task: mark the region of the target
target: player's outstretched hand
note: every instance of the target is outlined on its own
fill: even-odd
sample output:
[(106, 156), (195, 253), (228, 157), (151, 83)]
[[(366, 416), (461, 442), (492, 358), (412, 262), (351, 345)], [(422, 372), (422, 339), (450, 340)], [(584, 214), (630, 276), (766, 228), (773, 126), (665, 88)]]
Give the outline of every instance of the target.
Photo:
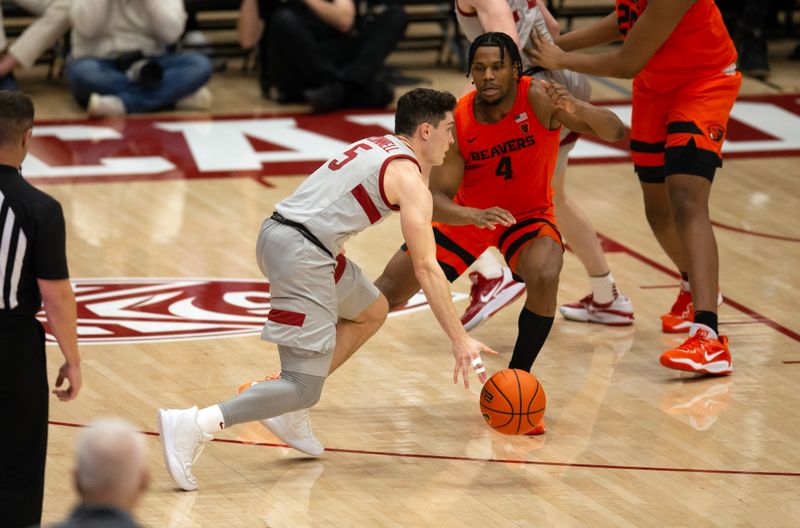
[(553, 70), (562, 69), (560, 62), (560, 58), (565, 52), (555, 44), (544, 38), (533, 28), (530, 34), (530, 45), (524, 47), (523, 52), (534, 64), (547, 69)]
[(452, 350), (455, 360), (454, 378), (453, 379), (454, 383), (458, 383), (459, 373), (463, 378), (465, 389), (469, 389), (469, 367), (472, 367), (482, 385), (486, 381), (488, 377), (486, 369), (482, 362), (480, 353), (497, 354), (497, 352), (480, 342), (468, 336), (462, 340), (457, 342), (453, 342)]
[(564, 86), (552, 81), (541, 80), (543, 81), (540, 81), (552, 103), (555, 109), (561, 109), (569, 113), (574, 113), (576, 109), (576, 101)]
[(475, 209), (475, 213), (473, 217), (473, 224), (480, 228), (485, 228), (491, 230), (495, 230), (497, 224), (508, 226), (515, 224), (516, 220), (510, 212), (500, 207), (492, 207), (487, 209)]

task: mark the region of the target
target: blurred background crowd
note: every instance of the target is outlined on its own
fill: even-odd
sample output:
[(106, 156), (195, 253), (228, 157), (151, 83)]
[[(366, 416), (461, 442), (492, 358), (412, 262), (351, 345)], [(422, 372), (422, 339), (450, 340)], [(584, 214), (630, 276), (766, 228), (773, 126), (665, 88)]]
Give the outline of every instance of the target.
[[(25, 90), (24, 73), (41, 64), (40, 71), (71, 92), (73, 100), (93, 118), (163, 110), (213, 110), (213, 96), (207, 85), (210, 77), (234, 70), (247, 72), (258, 85), (262, 97), (279, 105), (294, 104), (308, 105), (313, 113), (324, 113), (346, 108), (381, 108), (392, 104), (397, 86), (422, 81), (387, 63), (389, 55), (398, 51), (432, 57), (433, 66), (455, 70), (463, 67), (466, 44), (455, 22), (453, 0), (3, 0), (0, 33), (0, 89)], [(800, 3), (795, 0), (717, 0), (739, 52), (739, 70), (756, 79), (769, 80), (771, 59), (800, 61), (800, 46), (796, 21)], [(607, 15), (615, 6), (611, 0), (548, 0), (548, 6), (565, 31), (587, 19)], [(777, 48), (771, 45), (778, 40), (783, 44)]]

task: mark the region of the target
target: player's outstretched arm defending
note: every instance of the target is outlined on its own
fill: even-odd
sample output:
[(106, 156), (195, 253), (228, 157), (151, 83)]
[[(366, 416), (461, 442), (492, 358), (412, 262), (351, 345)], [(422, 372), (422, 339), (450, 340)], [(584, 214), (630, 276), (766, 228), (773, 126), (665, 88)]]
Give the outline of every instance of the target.
[(621, 21), (617, 13), (613, 13), (601, 20), (582, 29), (563, 35), (553, 44), (535, 34), (531, 35), (532, 48), (523, 50), (530, 59), (545, 68), (552, 69), (565, 69), (588, 74), (621, 78), (633, 78), (638, 74), (669, 37), (684, 15), (694, 5), (694, 0), (649, 0), (647, 7), (638, 19), (628, 21), (629, 31), (623, 45), (612, 51), (596, 54), (578, 53), (564, 50), (575, 50), (623, 38), (619, 28)]
[(480, 352), (496, 354), (494, 350), (469, 336), (461, 323), (452, 303), (449, 284), (435, 257), (435, 242), (431, 228), (432, 206), (432, 196), (421, 176), (418, 167), (410, 160), (394, 160), (387, 168), (384, 179), (384, 186), (388, 199), (400, 207), (401, 228), (411, 256), (415, 275), (427, 298), (433, 312), (438, 322), (452, 343), (452, 352), (455, 359), (454, 383), (458, 382), (459, 374), (463, 379), (465, 387), (469, 388), (469, 369), (471, 365), (482, 384), (487, 378), (486, 370), (480, 359)]
[(625, 128), (618, 116), (609, 110), (575, 98), (561, 85), (552, 81), (543, 81), (532, 83), (530, 90), (530, 101), (542, 123), (547, 123), (549, 114), (550, 129), (554, 129), (561, 124), (576, 132), (590, 134), (606, 141), (614, 142), (622, 139), (625, 135)]

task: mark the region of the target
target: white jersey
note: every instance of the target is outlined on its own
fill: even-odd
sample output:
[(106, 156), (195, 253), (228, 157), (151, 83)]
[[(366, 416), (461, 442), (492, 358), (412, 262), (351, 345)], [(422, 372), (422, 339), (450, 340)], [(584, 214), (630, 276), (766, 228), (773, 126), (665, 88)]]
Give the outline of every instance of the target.
[[(547, 27), (545, 19), (537, 4), (537, 0), (506, 0), (511, 9), (522, 47), (530, 47), (530, 33), (535, 28), (542, 37), (552, 42), (553, 39)], [(550, 71), (545, 70), (537, 72), (532, 76), (540, 79), (551, 80), (563, 85), (575, 97), (581, 100), (588, 101), (591, 94), (591, 86), (583, 75), (567, 70)], [(456, 18), (467, 39), (471, 42), (485, 32), (481, 24), (476, 12), (468, 13), (462, 10), (456, 0), (455, 5)], [(523, 71), (535, 66), (525, 54), (521, 52)]]
[(379, 222), (398, 208), (387, 200), (383, 187), (383, 180), (385, 169), (390, 161), (399, 158), (406, 158), (418, 163), (412, 150), (395, 135), (386, 135), (363, 139), (350, 145), (339, 155), (325, 163), (304, 181), (293, 194), (276, 205), (276, 211), (289, 220), (303, 224), (334, 255), (339, 254), (343, 245), (349, 238), (368, 227)]

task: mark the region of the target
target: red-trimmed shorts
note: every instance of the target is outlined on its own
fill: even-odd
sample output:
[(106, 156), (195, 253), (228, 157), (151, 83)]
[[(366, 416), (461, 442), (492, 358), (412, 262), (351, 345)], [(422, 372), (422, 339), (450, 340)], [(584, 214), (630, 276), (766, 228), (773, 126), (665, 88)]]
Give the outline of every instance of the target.
[(494, 230), (479, 228), (473, 225), (453, 226), (434, 222), (433, 227), (437, 250), (437, 259), (448, 279), (452, 282), (465, 272), (468, 267), (489, 247), (495, 247), (499, 249), (512, 271), (516, 272), (516, 264), (522, 248), (541, 237), (550, 237), (563, 248), (563, 243), (552, 210), (540, 214), (534, 214), (517, 218), (517, 223), (511, 226), (499, 226)]
[(641, 181), (649, 183), (663, 183), (670, 174), (693, 174), (712, 180), (716, 169), (722, 165), (721, 150), (731, 109), (737, 96), (741, 83), (741, 73), (730, 75), (720, 73), (712, 77), (690, 81), (670, 92), (660, 93), (648, 90), (638, 78), (634, 80), (631, 140), (631, 149), (635, 169)]

